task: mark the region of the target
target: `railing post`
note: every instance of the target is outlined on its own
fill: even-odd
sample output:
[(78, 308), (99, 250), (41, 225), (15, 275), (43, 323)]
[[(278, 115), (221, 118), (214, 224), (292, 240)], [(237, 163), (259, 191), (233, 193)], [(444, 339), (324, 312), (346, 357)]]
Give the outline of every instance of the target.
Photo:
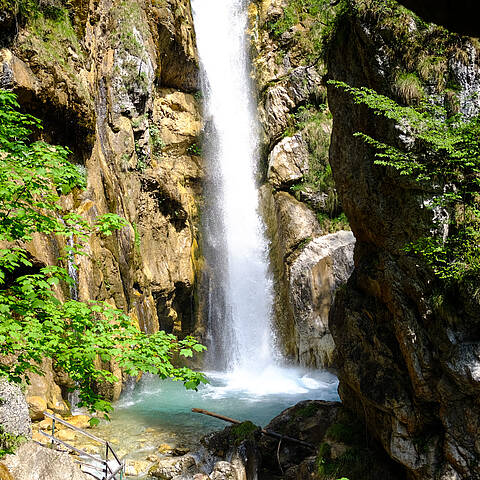
[(110, 443), (106, 442), (106, 448), (105, 465), (105, 478), (108, 478), (109, 467), (108, 466), (108, 456), (109, 444)]
[[(52, 437), (56, 436), (55, 435), (55, 420), (56, 419), (52, 418)], [(51, 443), (53, 448), (54, 442), (54, 440), (52, 439)]]

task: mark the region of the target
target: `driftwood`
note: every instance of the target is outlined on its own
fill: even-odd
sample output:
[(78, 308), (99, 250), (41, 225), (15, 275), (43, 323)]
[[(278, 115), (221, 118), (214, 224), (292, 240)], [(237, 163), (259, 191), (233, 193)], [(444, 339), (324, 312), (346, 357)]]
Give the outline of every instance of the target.
[[(294, 438), (277, 433), (269, 430), (261, 429), (261, 433), (268, 436), (278, 439), (295, 443), (311, 449), (316, 450), (316, 448), (313, 444)], [(237, 424), (241, 424), (242, 422), (238, 420), (219, 414), (208, 411), (203, 409), (193, 408), (191, 412), (199, 413), (213, 417), (230, 423)]]

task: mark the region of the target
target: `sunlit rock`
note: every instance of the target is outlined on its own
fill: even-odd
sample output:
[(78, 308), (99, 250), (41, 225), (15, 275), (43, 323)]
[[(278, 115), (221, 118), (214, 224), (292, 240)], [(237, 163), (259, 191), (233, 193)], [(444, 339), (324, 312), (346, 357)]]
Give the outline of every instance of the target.
[(3, 461), (10, 471), (16, 480), (63, 480), (67, 479), (72, 480), (86, 480), (92, 478), (81, 472), (80, 468), (74, 462), (72, 458), (69, 454), (41, 446), (33, 442), (28, 442), (21, 446), (17, 451), (15, 455), (8, 455)]
[(43, 412), (47, 409), (47, 404), (46, 400), (42, 397), (38, 396), (28, 396), (27, 399), (30, 417), (33, 420), (40, 420), (44, 418)]
[(308, 152), (307, 147), (303, 139), (301, 134), (297, 134), (292, 137), (288, 137), (283, 139), (274, 147), (269, 156), (268, 163), (268, 170), (267, 174), (268, 180), (275, 188), (286, 188), (296, 181), (301, 180), (308, 170)]
[(336, 233), (318, 237), (308, 242), (292, 263), (290, 269), (290, 298), (294, 313), (295, 335), (299, 361), (305, 365), (323, 366), (331, 364), (333, 352), (335, 346), (328, 327), (328, 315), (337, 289), (346, 283), (353, 269), (353, 254), (355, 239), (351, 231), (340, 231)]
[(170, 480), (177, 476), (190, 472), (195, 473), (194, 471), (196, 464), (195, 458), (190, 455), (179, 457), (167, 457), (159, 459), (157, 463), (149, 471), (149, 475), (164, 480)]
[[(1, 431), (14, 436), (28, 438), (31, 436), (31, 422), (27, 403), (19, 385), (7, 382), (3, 377), (0, 381), (0, 427)], [(3, 445), (1, 449), (8, 449), (10, 445)]]

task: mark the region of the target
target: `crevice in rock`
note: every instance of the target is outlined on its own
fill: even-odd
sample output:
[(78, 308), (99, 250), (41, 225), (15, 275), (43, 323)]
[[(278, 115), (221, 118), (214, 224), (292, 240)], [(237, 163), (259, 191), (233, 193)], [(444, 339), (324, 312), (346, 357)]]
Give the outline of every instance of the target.
[(87, 126), (83, 120), (79, 119), (74, 111), (70, 110), (66, 107), (57, 105), (49, 101), (38, 98), (31, 90), (19, 87), (13, 89), (18, 97), (18, 101), (24, 110), (33, 115), (41, 120), (43, 126), (42, 130), (34, 132), (34, 136), (42, 139), (49, 143), (68, 147), (73, 153), (74, 161), (84, 164), (91, 154), (94, 141), (94, 131), (92, 126)]
[(175, 228), (177, 232), (186, 228), (187, 224), (188, 214), (185, 210), (179, 197), (178, 192), (172, 190), (155, 178), (150, 176), (145, 176), (141, 178), (141, 185), (142, 191), (146, 192), (156, 200), (156, 204), (158, 209), (162, 214)]

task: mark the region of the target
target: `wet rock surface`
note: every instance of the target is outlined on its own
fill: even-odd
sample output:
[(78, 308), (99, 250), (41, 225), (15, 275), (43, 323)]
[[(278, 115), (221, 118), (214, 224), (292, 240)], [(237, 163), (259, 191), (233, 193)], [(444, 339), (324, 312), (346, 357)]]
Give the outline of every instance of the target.
[[(349, 226), (330, 228), (323, 219), (338, 215), (334, 191), (327, 193), (326, 181), (322, 184), (318, 179), (329, 177), (326, 173), (331, 120), (324, 111), (325, 93), (322, 60), (310, 61), (303, 45), (315, 34), (311, 30), (311, 19), (292, 26), (281, 34), (275, 31), (275, 24), (283, 16), (289, 2), (281, 0), (272, 1), (260, 0), (250, 4), (251, 43), (253, 62), (253, 73), (259, 92), (258, 116), (262, 129), (262, 160), (265, 164), (266, 182), (262, 189), (262, 200), (268, 235), (271, 240), (270, 256), (275, 280), (275, 313), (277, 336), (285, 354), (303, 365), (317, 367), (330, 365), (332, 360), (333, 343), (328, 327), (328, 308), (319, 308), (320, 303), (329, 306), (331, 302), (329, 271), (321, 280), (318, 274), (322, 257), (313, 248), (305, 249), (308, 244), (320, 236)], [(348, 278), (349, 268), (341, 277), (335, 277), (333, 291)], [(301, 265), (297, 262), (303, 251), (308, 252), (309, 260), (305, 259), (306, 252), (300, 261), (308, 270), (300, 275)], [(347, 263), (353, 262), (349, 253)]]
[(339, 231), (339, 232), (315, 238), (306, 244), (290, 266), (290, 296), (294, 315), (296, 342), (298, 350), (298, 358), (301, 364), (320, 367), (331, 364), (335, 346), (328, 327), (328, 318), (330, 309), (338, 289), (342, 288), (349, 278), (353, 269), (353, 252), (356, 239), (351, 231)]
[(201, 447), (195, 451), (177, 456), (183, 452), (174, 450), (168, 455), (160, 457), (150, 469), (149, 474), (154, 477), (166, 480), (246, 480), (256, 478), (259, 462), (259, 458), (256, 446), (260, 433), (259, 428), (250, 422), (245, 422), (241, 424), (227, 427), (222, 431), (209, 434), (201, 439)]
[(279, 334), (288, 353), (303, 365), (315, 367), (329, 366), (332, 362), (334, 345), (328, 326), (329, 310), (336, 292), (348, 279), (353, 269), (353, 251), (355, 239), (350, 231), (340, 231), (332, 234), (322, 235), (322, 229), (311, 209), (285, 191), (273, 192), (265, 187), (262, 191), (262, 195), (268, 231), (272, 241), (272, 264), (276, 278), (277, 301), (276, 310)]

